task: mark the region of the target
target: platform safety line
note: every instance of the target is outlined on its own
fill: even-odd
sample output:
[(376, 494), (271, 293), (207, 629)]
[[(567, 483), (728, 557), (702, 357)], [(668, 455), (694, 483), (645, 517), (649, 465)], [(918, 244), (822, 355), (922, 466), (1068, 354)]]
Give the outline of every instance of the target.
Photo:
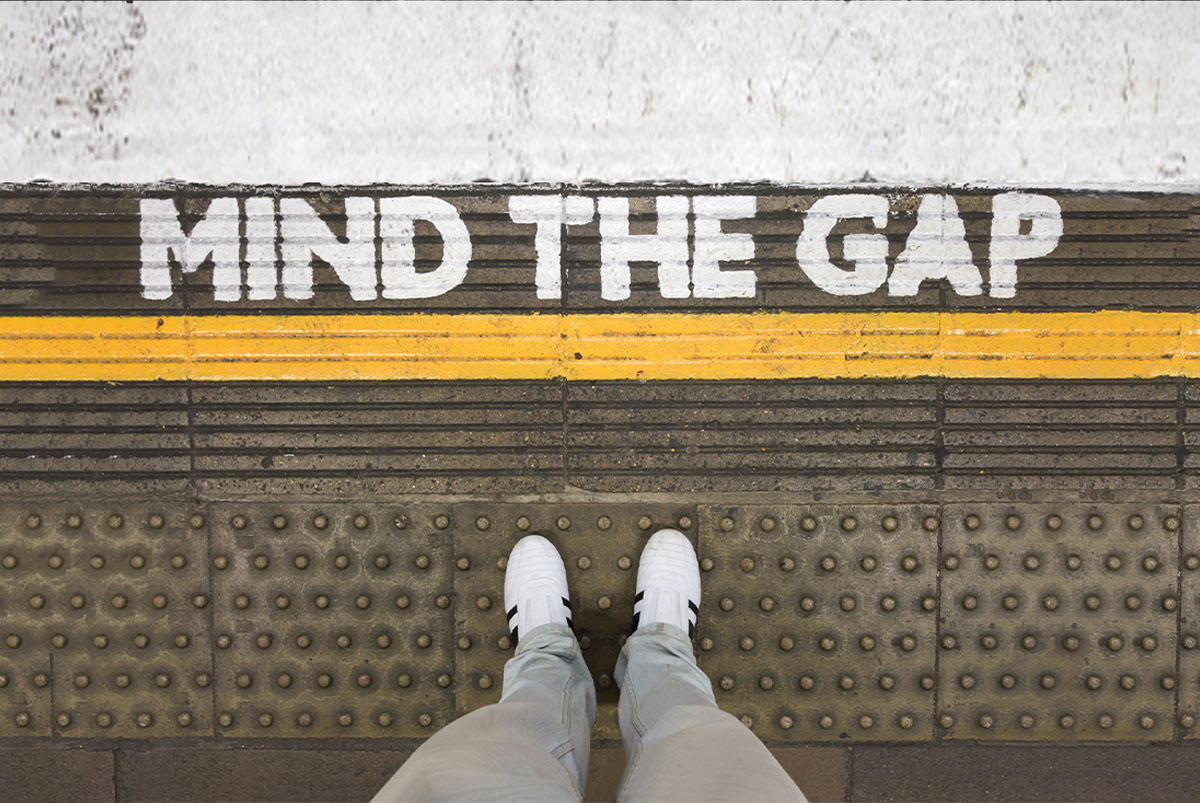
[(1121, 379), (1200, 376), (1200, 313), (1137, 311), (1051, 312), (875, 312), (841, 312), (493, 314), (82, 316), (0, 316), (0, 381), (287, 380), (493, 379), (650, 380), (683, 379), (886, 378), (931, 377), (970, 378)]

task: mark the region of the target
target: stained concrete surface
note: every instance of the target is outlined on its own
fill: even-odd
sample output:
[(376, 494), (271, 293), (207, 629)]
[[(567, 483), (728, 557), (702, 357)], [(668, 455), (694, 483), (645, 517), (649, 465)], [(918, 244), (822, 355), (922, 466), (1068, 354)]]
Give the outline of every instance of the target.
[[(211, 746), (126, 748), (111, 750), (68, 750), (35, 748), (0, 750), (0, 799), (43, 803), (54, 801), (280, 801), (367, 801), (412, 752), (404, 749), (239, 749), (217, 748)], [(774, 755), (804, 790), (811, 803), (840, 803), (849, 791), (849, 750), (836, 747), (775, 748)], [(617, 791), (625, 762), (624, 751), (618, 747), (597, 747), (592, 750), (586, 793), (587, 801), (612, 801)]]
[(846, 800), (855, 802), (928, 803), (947, 801), (1154, 801), (1158, 803), (1183, 803), (1196, 800), (1196, 789), (1200, 779), (1200, 754), (1193, 745), (1182, 746), (1112, 747), (1083, 746), (1059, 747), (992, 746), (853, 748), (852, 777)]
[(1200, 81), (1194, 37), (1200, 13), (1194, 4), (1013, 3), (883, 4), (396, 4), (41, 3), (7, 7), (0, 23), (0, 180), (153, 181), (171, 177), (214, 182), (408, 182), (677, 179), (695, 181), (844, 182), (858, 180), (1063, 184), (1196, 182), (1200, 177)]
[[(1200, 778), (1200, 754), (1196, 745), (1123, 747), (1044, 745), (1020, 746), (886, 746), (777, 748), (772, 752), (814, 803), (920, 803), (938, 801), (1191, 801)], [(93, 750), (13, 748), (0, 751), (0, 798), (43, 803), (62, 801), (154, 801), (177, 800), (234, 801), (367, 801), (410, 753), (401, 749), (241, 749), (160, 746)], [(625, 763), (620, 747), (595, 747), (592, 753), (587, 800), (611, 800)]]
[(389, 750), (248, 750), (178, 749), (166, 748), (146, 751), (121, 750), (116, 753), (116, 798), (121, 801), (243, 801), (259, 800), (296, 801), (361, 801), (370, 799), (409, 755), (411, 751)]
[(109, 803), (116, 799), (114, 784), (114, 752), (109, 750), (19, 747), (0, 749), (0, 799), (11, 801), (29, 801), (35, 803), (46, 801), (90, 801), (94, 803)]

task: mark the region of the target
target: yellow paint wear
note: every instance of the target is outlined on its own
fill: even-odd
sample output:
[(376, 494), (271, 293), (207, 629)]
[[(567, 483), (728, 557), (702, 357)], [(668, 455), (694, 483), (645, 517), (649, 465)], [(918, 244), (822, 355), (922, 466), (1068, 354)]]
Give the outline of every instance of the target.
[(479, 314), (144, 316), (98, 317), (78, 316), (0, 317), (0, 381), (272, 380), (519, 379), (619, 380), (949, 377), (960, 378), (1134, 379), (1167, 376), (1200, 377), (1200, 313), (1137, 311), (1086, 312), (932, 312), (580, 314)]

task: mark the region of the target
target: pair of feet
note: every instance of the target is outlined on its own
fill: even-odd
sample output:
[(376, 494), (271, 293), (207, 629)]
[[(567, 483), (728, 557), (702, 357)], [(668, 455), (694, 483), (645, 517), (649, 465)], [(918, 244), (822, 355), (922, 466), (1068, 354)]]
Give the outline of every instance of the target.
[[(652, 535), (643, 549), (637, 571), (633, 627), (635, 632), (648, 624), (663, 623), (677, 627), (690, 637), (694, 635), (700, 600), (700, 573), (695, 551), (687, 537), (677, 530), (663, 529)], [(540, 626), (551, 624), (572, 625), (566, 570), (560, 555), (552, 543), (541, 535), (530, 535), (523, 538), (514, 546), (507, 563), (505, 581), (505, 608), (514, 642), (519, 642), (520, 636)]]

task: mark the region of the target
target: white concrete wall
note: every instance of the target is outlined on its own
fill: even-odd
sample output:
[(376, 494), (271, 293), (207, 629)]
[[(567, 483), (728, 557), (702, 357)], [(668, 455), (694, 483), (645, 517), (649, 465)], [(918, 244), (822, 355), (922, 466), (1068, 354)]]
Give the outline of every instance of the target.
[(868, 177), (887, 182), (1174, 185), (1200, 181), (1200, 4), (853, 4), (722, 5), (416, 4), (352, 5), (47, 3), (5, 7), (0, 15), (0, 180), (153, 181), (170, 177), (207, 182), (424, 182), (678, 179), (700, 182), (743, 180), (837, 183)]

